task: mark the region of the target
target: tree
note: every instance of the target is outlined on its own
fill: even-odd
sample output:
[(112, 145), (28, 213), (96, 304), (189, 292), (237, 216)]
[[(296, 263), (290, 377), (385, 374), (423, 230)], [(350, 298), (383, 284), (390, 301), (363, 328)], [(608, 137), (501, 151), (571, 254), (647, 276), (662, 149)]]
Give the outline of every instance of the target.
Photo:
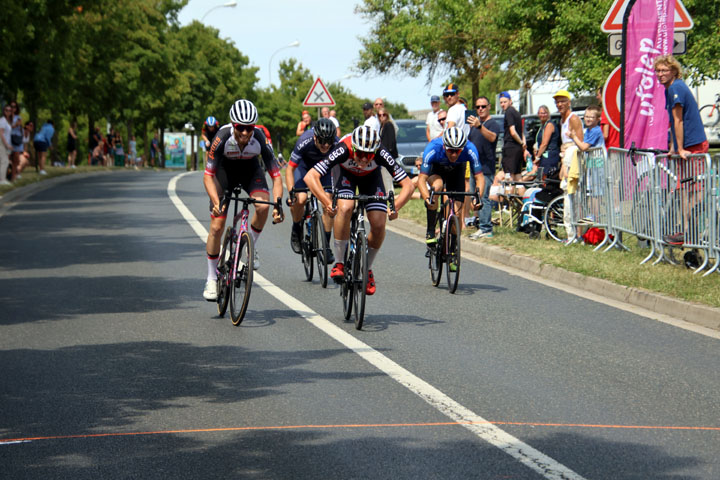
[(436, 75), (449, 73), (470, 83), (473, 98), (478, 95), (480, 81), (497, 63), (497, 54), (487, 47), (485, 30), (488, 19), (485, 14), (487, 0), (469, 0), (465, 1), (445, 0), (365, 0), (354, 10), (372, 23), (371, 32), (366, 38), (360, 40), (363, 46), (357, 66), (362, 72), (391, 73), (402, 73), (415, 76), (426, 70), (429, 85)]

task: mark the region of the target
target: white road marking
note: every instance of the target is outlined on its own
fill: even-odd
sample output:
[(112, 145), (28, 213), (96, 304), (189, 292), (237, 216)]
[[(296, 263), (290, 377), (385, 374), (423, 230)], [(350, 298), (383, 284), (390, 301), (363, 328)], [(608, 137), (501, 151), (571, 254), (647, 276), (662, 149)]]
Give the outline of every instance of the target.
[[(571, 479), (580, 480), (584, 478), (565, 466), (506, 432), (452, 399), (448, 396), (401, 366), (315, 312), (311, 308), (273, 284), (255, 271), (254, 282), (320, 330), (364, 359), (372, 365), (421, 398), (440, 412), (467, 429), (481, 439), (500, 449), (547, 479)], [(192, 214), (175, 193), (177, 181), (192, 172), (187, 172), (172, 178), (168, 185), (168, 195), (182, 216), (190, 225), (203, 242), (207, 239), (208, 232)]]

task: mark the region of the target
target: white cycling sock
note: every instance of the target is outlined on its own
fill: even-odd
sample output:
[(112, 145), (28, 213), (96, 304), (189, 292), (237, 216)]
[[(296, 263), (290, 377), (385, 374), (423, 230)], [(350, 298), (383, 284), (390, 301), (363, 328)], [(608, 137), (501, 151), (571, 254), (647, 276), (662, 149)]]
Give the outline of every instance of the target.
[(340, 263), (344, 262), (345, 253), (349, 242), (349, 240), (342, 240), (334, 239), (336, 262), (340, 262)]
[(250, 233), (254, 244), (256, 249), (257, 249), (257, 241), (262, 231), (263, 230), (256, 230), (251, 224), (250, 226)]
[(219, 255), (212, 257), (209, 254), (207, 258), (208, 265), (208, 269), (207, 280), (211, 280), (216, 281), (217, 279), (217, 266), (219, 262)]

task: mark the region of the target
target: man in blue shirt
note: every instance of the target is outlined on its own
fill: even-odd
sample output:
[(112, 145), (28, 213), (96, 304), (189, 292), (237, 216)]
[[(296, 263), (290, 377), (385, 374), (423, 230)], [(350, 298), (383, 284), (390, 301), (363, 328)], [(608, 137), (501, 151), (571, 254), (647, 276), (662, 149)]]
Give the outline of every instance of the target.
[[(430, 195), (428, 184), (435, 191), (444, 191), (465, 192), (465, 176), (466, 162), (470, 163), (471, 172), (474, 177), (478, 190), (484, 191), (484, 179), (477, 149), (472, 143), (468, 143), (466, 134), (459, 127), (449, 127), (444, 132), (442, 136), (431, 141), (425, 148), (418, 178), (418, 188), (427, 210), (427, 221), (426, 244), (431, 245), (437, 242), (434, 231), (437, 220), (439, 202), (435, 197), (432, 204), (428, 203)], [(465, 196), (456, 196), (455, 213), (460, 217)]]
[(493, 236), (493, 226), (491, 220), (492, 209), (489, 197), (489, 193), (495, 173), (496, 157), (496, 148), (498, 137), (503, 131), (503, 126), (491, 117), (490, 110), (490, 100), (483, 96), (476, 99), (474, 105), (478, 116), (470, 116), (467, 121), (471, 126), (469, 137), (470, 142), (476, 147), (485, 180), (482, 192), (482, 201), (483, 207), (478, 214), (478, 232), (474, 233), (469, 237), (473, 239), (482, 238), (489, 238)]
[(33, 140), (33, 145), (38, 157), (39, 175), (46, 175), (45, 166), (45, 161), (48, 149), (52, 146), (52, 138), (54, 135), (54, 124), (52, 120), (48, 120), (41, 128), (39, 132), (35, 136)]

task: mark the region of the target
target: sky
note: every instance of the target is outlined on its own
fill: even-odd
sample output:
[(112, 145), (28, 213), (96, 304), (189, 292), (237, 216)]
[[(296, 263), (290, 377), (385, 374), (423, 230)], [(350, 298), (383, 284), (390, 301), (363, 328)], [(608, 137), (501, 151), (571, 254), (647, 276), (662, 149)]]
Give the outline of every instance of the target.
[[(260, 1), (238, 0), (235, 7), (212, 8), (224, 4), (228, 0), (190, 0), (178, 17), (180, 24), (185, 25), (204, 18), (203, 23), (218, 29), (220, 37), (232, 40), (239, 51), (249, 58), (251, 66), (258, 67), (259, 86), (266, 88), (270, 82), (269, 71), (269, 61), (274, 84), (278, 85), (278, 70), (280, 61), (296, 58), (315, 78), (320, 77), (325, 85), (337, 81), (358, 97), (370, 99), (381, 97), (392, 103), (403, 103), (409, 111), (430, 108), (429, 99), (432, 94), (441, 95), (445, 78), (436, 78), (430, 88), (426, 85), (426, 74), (415, 78), (400, 75), (370, 76), (343, 78), (353, 74), (353, 65), (357, 62), (361, 48), (359, 38), (370, 33), (370, 24), (353, 12), (358, 0), (268, 0)], [(297, 47), (286, 47), (297, 40), (301, 44)]]

